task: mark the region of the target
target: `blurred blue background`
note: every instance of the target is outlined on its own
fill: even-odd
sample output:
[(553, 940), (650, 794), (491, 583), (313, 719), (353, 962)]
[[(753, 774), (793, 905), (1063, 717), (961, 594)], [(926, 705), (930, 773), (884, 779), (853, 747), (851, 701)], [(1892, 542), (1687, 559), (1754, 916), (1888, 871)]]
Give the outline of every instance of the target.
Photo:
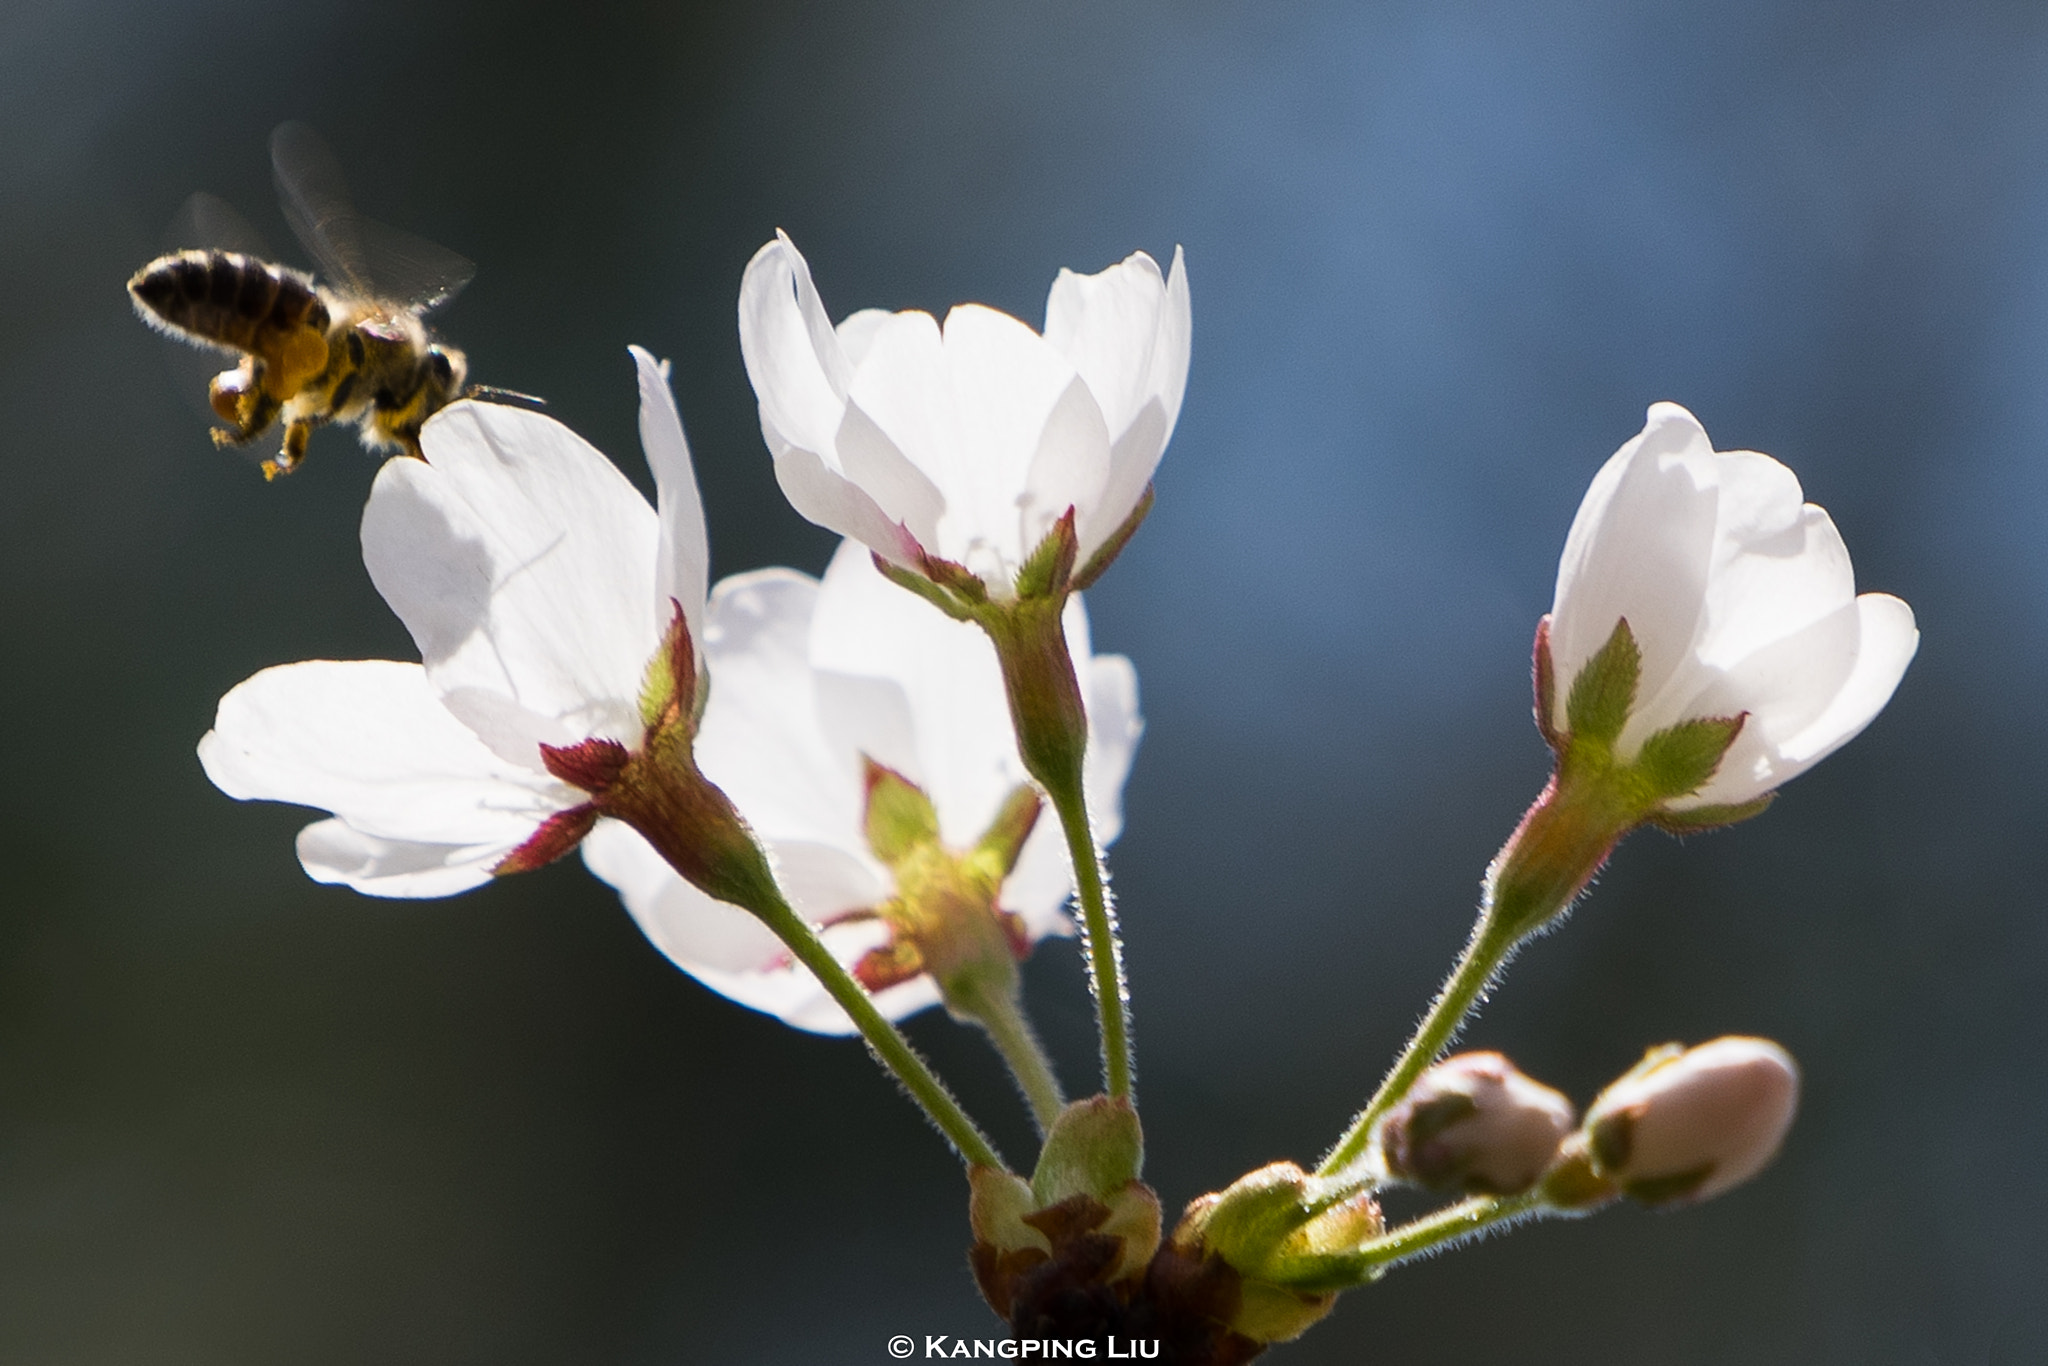
[[(932, 3), (568, 6), (16, 0), (0, 10), (0, 699), (10, 780), (0, 790), (0, 1360), (28, 1363), (854, 1363), (881, 1360), (889, 1333), (993, 1333), (964, 1268), (963, 1184), (942, 1145), (852, 1044), (808, 1038), (718, 999), (669, 968), (576, 863), (443, 903), (381, 903), (306, 882), (289, 849), (304, 812), (232, 804), (207, 785), (191, 752), (222, 691), (263, 665), (308, 657), (407, 657), (411, 646), (361, 571), (355, 523), (375, 465), (336, 432), (282, 485), (217, 452), (120, 289), (192, 189), (226, 195), (282, 245), (264, 138), (287, 117), (326, 132), (368, 212), (472, 255), (482, 273), (442, 322), (483, 380), (534, 392), (642, 480), (627, 343), (673, 356), (722, 574), (780, 561), (818, 571), (831, 549), (776, 493), (737, 350), (733, 307), (743, 262), (780, 225), (795, 236), (834, 312), (984, 300), (1038, 321), (1053, 273), (1186, 245), (1195, 303), (1195, 366), (1154, 515), (1092, 600), (1098, 644), (1136, 659), (1149, 722), (1114, 863), (1128, 934), (1152, 1177), (1171, 1207), (1268, 1159), (1314, 1159), (1364, 1097), (1465, 934), (1480, 870), (1547, 773), (1527, 707), (1527, 649), (1579, 494), (1654, 399), (1688, 403), (1719, 444), (1782, 457), (1844, 529), (1863, 586), (1902, 594), (1920, 613), (1923, 650), (1888, 712), (1757, 822), (1686, 843), (1635, 836), (1564, 931), (1531, 947), (1469, 1037), (1585, 1100), (1650, 1043), (1744, 1031), (1782, 1039), (1807, 1067), (1806, 1105), (1781, 1161), (1754, 1184), (1696, 1211), (1540, 1226), (1389, 1276), (1273, 1360), (1306, 1363), (2023, 1363), (2048, 1360), (2048, 1021), (2048, 839), (2048, 9), (2029, 3)], [(1029, 969), (1031, 1000), (1075, 1088), (1091, 1075), (1091, 1018), (1071, 946), (1054, 944)], [(977, 1038), (928, 1017), (912, 1031), (1015, 1153), (1027, 1130)]]

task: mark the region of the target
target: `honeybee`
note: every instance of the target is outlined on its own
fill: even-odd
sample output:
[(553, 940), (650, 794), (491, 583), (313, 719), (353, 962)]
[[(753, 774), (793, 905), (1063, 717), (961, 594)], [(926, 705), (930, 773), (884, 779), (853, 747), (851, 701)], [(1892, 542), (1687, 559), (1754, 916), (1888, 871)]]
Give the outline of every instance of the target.
[(203, 246), (171, 252), (147, 264), (127, 284), (139, 314), (158, 330), (193, 344), (240, 355), (240, 364), (215, 376), (207, 389), (211, 408), (227, 426), (211, 432), (217, 446), (251, 444), (281, 418), (285, 425), (280, 453), (261, 463), (266, 480), (294, 471), (303, 460), (312, 430), (332, 422), (355, 423), (365, 448), (420, 456), (419, 431), (428, 417), (459, 397), (507, 398), (538, 405), (539, 399), (467, 383), (467, 359), (461, 351), (437, 340), (424, 321), (428, 312), (451, 299), (475, 273), (470, 261), (431, 243), (357, 215), (337, 163), (317, 134), (300, 123), (285, 123), (275, 130), (269, 143), (281, 206), (295, 234), (318, 265), (324, 280), (247, 252)]

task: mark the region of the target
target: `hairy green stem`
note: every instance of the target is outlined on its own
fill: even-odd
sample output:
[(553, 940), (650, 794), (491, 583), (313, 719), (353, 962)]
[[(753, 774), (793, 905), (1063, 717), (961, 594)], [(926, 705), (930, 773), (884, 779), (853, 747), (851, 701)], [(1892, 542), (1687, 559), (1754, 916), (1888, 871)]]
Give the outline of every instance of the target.
[(1515, 944), (1514, 936), (1503, 933), (1496, 918), (1483, 914), (1457, 963), (1412, 1037), (1366, 1107), (1360, 1112), (1316, 1172), (1319, 1177), (1336, 1176), (1362, 1156), (1370, 1142), (1373, 1126), (1405, 1096), (1417, 1078), (1448, 1046)]
[(969, 1166), (1006, 1167), (994, 1147), (900, 1031), (878, 1011), (866, 991), (824, 946), (814, 928), (778, 896), (769, 904), (747, 907), (777, 935), (800, 963), (812, 971), (836, 1002), (847, 1012), (878, 1060), (888, 1069), (954, 1146)]
[(1032, 1112), (1039, 1133), (1046, 1133), (1065, 1105), (1064, 1095), (1050, 1061), (1030, 1022), (1013, 985), (1012, 990), (982, 989), (948, 993), (945, 1001), (949, 1011), (982, 1027), (1003, 1059)]
[(1430, 1253), (1472, 1237), (1492, 1227), (1541, 1213), (1546, 1209), (1540, 1193), (1533, 1191), (1512, 1197), (1476, 1197), (1453, 1204), (1398, 1227), (1359, 1246), (1355, 1254), (1364, 1272), (1376, 1272)]
[(1130, 1099), (1133, 1088), (1133, 1058), (1128, 1016), (1128, 995), (1120, 940), (1105, 886), (1103, 864), (1092, 833), (1079, 777), (1061, 790), (1047, 790), (1062, 825), (1076, 877), (1077, 893), (1083, 919), (1084, 939), (1099, 1022), (1106, 1092), (1113, 1098)]
[(1366, 1153), (1374, 1125), (1405, 1097), (1417, 1078), (1443, 1053), (1518, 944), (1560, 915), (1586, 885), (1627, 830), (1644, 818), (1644, 810), (1602, 764), (1604, 751), (1589, 761), (1574, 747), (1560, 763), (1559, 768), (1490, 865), (1484, 879), (1479, 920), (1453, 971), (1380, 1087), (1318, 1169), (1318, 1176), (1336, 1176)]

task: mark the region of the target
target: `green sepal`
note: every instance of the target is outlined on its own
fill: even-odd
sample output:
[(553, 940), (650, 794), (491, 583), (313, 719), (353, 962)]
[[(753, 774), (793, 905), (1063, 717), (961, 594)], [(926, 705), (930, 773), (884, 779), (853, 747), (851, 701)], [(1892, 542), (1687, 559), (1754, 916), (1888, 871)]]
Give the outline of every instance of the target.
[(1714, 1172), (1714, 1164), (1709, 1163), (1686, 1171), (1624, 1184), (1623, 1192), (1627, 1197), (1641, 1204), (1653, 1207), (1685, 1199), (1699, 1189)]
[(1021, 599), (1044, 599), (1064, 596), (1068, 591), (1078, 551), (1078, 542), (1075, 527), (1075, 509), (1070, 506), (1020, 567), (1015, 580), (1016, 596)]
[(1085, 1195), (1106, 1202), (1140, 1176), (1143, 1164), (1143, 1135), (1137, 1114), (1127, 1099), (1098, 1095), (1068, 1104), (1048, 1130), (1030, 1186), (1040, 1209), (1077, 1195)]
[[(966, 601), (955, 591), (914, 570), (896, 564), (875, 552), (872, 557), (877, 570), (891, 582), (916, 594), (956, 620), (972, 622), (980, 619), (976, 600), (970, 597)], [(981, 600), (986, 600), (984, 587)]]
[(1575, 1217), (1593, 1212), (1612, 1202), (1620, 1194), (1617, 1185), (1600, 1170), (1588, 1138), (1582, 1131), (1565, 1141), (1552, 1165), (1539, 1182), (1537, 1189), (1546, 1210)]
[(1072, 577), (1070, 586), (1073, 592), (1083, 591), (1092, 585), (1118, 556), (1132, 537), (1151, 509), (1155, 500), (1155, 487), (1149, 483), (1133, 510), (1111, 535), (1089, 558)]
[(878, 859), (892, 867), (919, 848), (939, 839), (939, 822), (929, 795), (901, 774), (863, 755), (866, 803), (864, 826), (868, 845)]
[(1045, 1235), (1024, 1221), (1037, 1209), (1031, 1188), (1021, 1177), (1000, 1168), (976, 1166), (969, 1171), (970, 1191), (969, 1214), (970, 1226), (978, 1241), (1002, 1251), (1033, 1249), (1050, 1252), (1050, 1244)]
[(1384, 1232), (1384, 1220), (1371, 1192), (1353, 1182), (1312, 1177), (1293, 1162), (1278, 1161), (1246, 1174), (1224, 1190), (1191, 1203), (1175, 1238), (1198, 1239), (1203, 1248), (1221, 1257), (1251, 1283), (1260, 1282), (1301, 1292), (1321, 1293), (1358, 1283), (1360, 1266), (1355, 1254), (1359, 1245)]
[(669, 727), (682, 718), (683, 709), (677, 700), (685, 695), (689, 698), (689, 731), (693, 734), (709, 695), (709, 671), (697, 669), (694, 644), (680, 603), (671, 598), (672, 615), (661, 645), (646, 665), (638, 699), (638, 710), (644, 729), (650, 732)]
[(1678, 835), (1708, 831), (1746, 820), (1761, 813), (1772, 804), (1778, 794), (1774, 791), (1748, 802), (1709, 805), (1679, 810), (1661, 810), (1653, 812), (1646, 818), (1647, 822), (1671, 834)]
[(1582, 665), (1573, 681), (1567, 701), (1567, 723), (1572, 741), (1596, 741), (1610, 746), (1618, 739), (1633, 706), (1640, 677), (1641, 654), (1625, 617), (1618, 621), (1606, 644)]
[(1660, 801), (1680, 798), (1698, 790), (1713, 777), (1726, 753), (1744, 728), (1747, 712), (1731, 717), (1713, 717), (1685, 721), (1650, 735), (1644, 742), (1632, 767), (1650, 794)]
[(1623, 1111), (1603, 1116), (1586, 1127), (1589, 1148), (1600, 1170), (1610, 1174), (1625, 1166), (1633, 1150), (1636, 1115)]
[(1024, 845), (1035, 828), (1043, 806), (1043, 799), (1037, 789), (1029, 784), (1021, 784), (1014, 788), (968, 857), (987, 868), (999, 882), (1013, 871)]
[(1261, 1276), (1280, 1245), (1314, 1215), (1307, 1203), (1309, 1179), (1299, 1166), (1290, 1162), (1276, 1162), (1248, 1173), (1219, 1193), (1202, 1218), (1200, 1230), (1203, 1243), (1245, 1275)]
[(1407, 1141), (1411, 1148), (1420, 1148), (1457, 1123), (1476, 1113), (1478, 1104), (1472, 1096), (1455, 1092), (1437, 1095), (1417, 1104), (1412, 1098), (1407, 1103)]
[(1675, 1042), (1669, 1042), (1649, 1047), (1638, 1062), (1608, 1085), (1607, 1090), (1643, 1076), (1682, 1056), (1686, 1051), (1685, 1045)]
[(1309, 1293), (1250, 1279), (1241, 1285), (1239, 1303), (1229, 1322), (1232, 1331), (1261, 1344), (1294, 1340), (1330, 1312), (1336, 1301), (1335, 1293)]

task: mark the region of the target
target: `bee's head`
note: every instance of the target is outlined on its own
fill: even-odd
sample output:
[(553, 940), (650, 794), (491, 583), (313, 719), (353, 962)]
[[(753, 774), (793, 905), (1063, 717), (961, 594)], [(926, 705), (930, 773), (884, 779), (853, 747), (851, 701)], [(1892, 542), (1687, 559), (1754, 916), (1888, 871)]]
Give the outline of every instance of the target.
[(428, 411), (435, 410), (461, 396), (466, 382), (467, 372), (466, 356), (458, 349), (438, 343), (428, 346), (426, 355), (427, 387), (431, 395)]

